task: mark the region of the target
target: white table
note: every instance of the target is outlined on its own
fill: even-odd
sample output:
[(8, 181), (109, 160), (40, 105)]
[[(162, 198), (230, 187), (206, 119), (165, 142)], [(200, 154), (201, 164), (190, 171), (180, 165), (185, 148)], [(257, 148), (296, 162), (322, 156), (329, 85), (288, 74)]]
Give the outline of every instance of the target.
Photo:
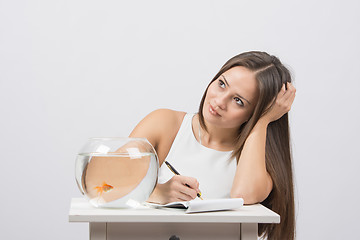
[(189, 240), (193, 239), (200, 240), (231, 240), (229, 239), (253, 240), (257, 239), (258, 223), (280, 223), (280, 216), (274, 212), (259, 204), (253, 205), (247, 205), (237, 210), (185, 214), (184, 209), (155, 209), (146, 207), (142, 207), (138, 209), (106, 209), (96, 208), (89, 204), (87, 200), (83, 198), (73, 198), (71, 202), (69, 217), (69, 222), (89, 222), (90, 234), (90, 240), (113, 240), (118, 239), (135, 240), (154, 240), (169, 239), (173, 234), (183, 240)]

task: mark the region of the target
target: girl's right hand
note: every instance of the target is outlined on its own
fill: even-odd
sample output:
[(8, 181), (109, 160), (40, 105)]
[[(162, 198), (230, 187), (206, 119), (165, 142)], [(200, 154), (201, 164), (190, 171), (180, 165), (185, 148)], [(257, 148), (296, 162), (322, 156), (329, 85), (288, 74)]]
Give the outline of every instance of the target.
[(191, 177), (184, 176), (178, 175), (174, 175), (170, 180), (163, 184), (157, 184), (156, 188), (148, 200), (150, 202), (154, 202), (162, 204), (166, 204), (172, 202), (184, 201), (188, 201), (196, 198), (198, 193), (200, 192), (199, 187), (199, 183), (195, 178)]

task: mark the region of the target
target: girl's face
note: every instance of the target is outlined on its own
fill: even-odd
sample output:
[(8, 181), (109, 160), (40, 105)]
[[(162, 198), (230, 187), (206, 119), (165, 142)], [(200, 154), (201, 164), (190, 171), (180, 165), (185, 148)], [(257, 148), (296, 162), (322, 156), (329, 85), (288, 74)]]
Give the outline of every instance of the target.
[(208, 89), (203, 106), (203, 115), (206, 123), (222, 128), (238, 128), (250, 118), (256, 104), (258, 97), (258, 86), (253, 72), (244, 67), (236, 66), (223, 73), (220, 77), (211, 83)]

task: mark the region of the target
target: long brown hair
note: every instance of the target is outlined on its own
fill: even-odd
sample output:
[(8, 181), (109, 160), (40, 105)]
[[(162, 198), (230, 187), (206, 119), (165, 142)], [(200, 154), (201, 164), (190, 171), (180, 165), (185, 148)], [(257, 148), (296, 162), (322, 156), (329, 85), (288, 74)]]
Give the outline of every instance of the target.
[[(290, 139), (288, 117), (287, 112), (279, 119), (270, 123), (267, 128), (265, 156), (266, 162), (266, 168), (272, 178), (273, 184), (273, 188), (270, 194), (262, 203), (265, 206), (278, 213), (281, 217), (281, 224), (259, 224), (258, 234), (269, 239), (285, 239), (290, 240), (294, 239), (295, 233), (295, 214), (294, 197), (291, 154), (290, 147)], [(199, 109), (199, 119), (201, 127), (207, 130), (202, 111), (207, 91), (211, 83), (219, 78), (221, 74), (234, 67), (239, 66), (245, 67), (253, 72), (258, 83), (259, 89), (259, 97), (254, 110), (249, 120), (242, 125), (239, 129), (232, 157), (239, 159), (245, 142), (251, 131), (261, 116), (267, 112), (275, 101), (276, 97), (284, 83), (292, 81), (290, 72), (281, 62), (277, 57), (268, 54), (264, 52), (253, 51), (240, 54), (227, 61), (209, 84), (202, 98)]]

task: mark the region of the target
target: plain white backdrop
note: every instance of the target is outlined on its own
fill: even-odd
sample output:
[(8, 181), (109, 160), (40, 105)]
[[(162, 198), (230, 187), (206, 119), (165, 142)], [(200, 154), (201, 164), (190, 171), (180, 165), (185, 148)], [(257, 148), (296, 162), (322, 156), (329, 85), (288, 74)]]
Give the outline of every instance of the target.
[(229, 58), (244, 51), (261, 50), (278, 56), (292, 71), (297, 91), (297, 96), (290, 114), (294, 166), (297, 215), (297, 239), (352, 239), (359, 223), (359, 155), (360, 59), (360, 3), (356, 1), (242, 1), (238, 0), (212, 1), (119, 1), (70, 0), (58, 1), (36, 0), (0, 0), (0, 193), (0, 239), (88, 239), (88, 226), (84, 223), (68, 223), (68, 214), (71, 197), (81, 197), (74, 178), (74, 161), (78, 150), (88, 137), (126, 136), (145, 115), (158, 108), (168, 108), (196, 113), (202, 95), (209, 81)]

